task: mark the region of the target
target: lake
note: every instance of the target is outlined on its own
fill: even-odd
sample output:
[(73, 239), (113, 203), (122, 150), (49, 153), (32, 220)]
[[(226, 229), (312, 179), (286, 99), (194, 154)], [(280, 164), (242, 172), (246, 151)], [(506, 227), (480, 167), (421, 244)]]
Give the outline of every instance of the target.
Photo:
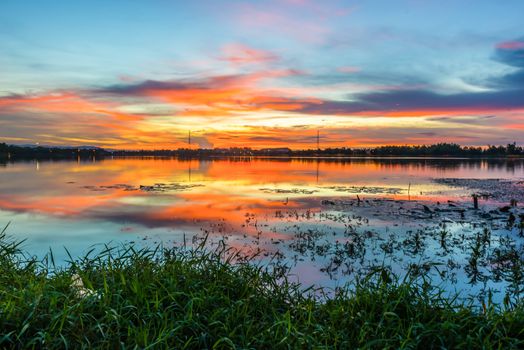
[[(42, 256), (51, 249), (58, 264), (68, 259), (65, 246), (73, 257), (86, 252), (94, 245), (133, 242), (140, 245), (194, 245), (207, 235), (211, 246), (223, 241), (246, 254), (256, 254), (263, 263), (271, 261), (289, 266), (293, 277), (306, 285), (312, 284), (333, 290), (378, 266), (385, 266), (399, 274), (420, 269), (435, 270), (434, 277), (442, 280), (447, 289), (479, 297), (492, 293), (500, 298), (513, 283), (504, 256), (521, 245), (520, 229), (523, 197), (524, 160), (406, 159), (321, 159), (237, 158), (197, 160), (157, 158), (115, 158), (99, 160), (14, 162), (0, 165), (0, 226), (10, 225), (6, 233), (17, 239), (25, 239), (23, 247), (32, 254)], [(472, 207), (472, 193), (481, 195), (478, 211)], [(510, 199), (518, 200), (516, 207), (508, 207)]]

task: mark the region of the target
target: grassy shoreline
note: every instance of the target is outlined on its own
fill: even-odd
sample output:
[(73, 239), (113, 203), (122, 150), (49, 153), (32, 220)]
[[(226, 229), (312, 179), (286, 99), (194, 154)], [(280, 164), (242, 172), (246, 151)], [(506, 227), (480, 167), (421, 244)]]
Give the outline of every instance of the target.
[(520, 303), (502, 306), (488, 305), (481, 311), (446, 297), (422, 276), (413, 276), (400, 280), (383, 269), (355, 282), (353, 288), (342, 291), (332, 298), (321, 302), (300, 286), (289, 282), (283, 274), (265, 269), (248, 261), (232, 263), (237, 257), (225, 248), (211, 252), (199, 248), (191, 250), (173, 249), (137, 249), (132, 246), (106, 250), (93, 257), (81, 257), (61, 268), (54, 268), (51, 254), (45, 261), (37, 261), (20, 251), (19, 244), (0, 234), (0, 348), (175, 348), (179, 349), (224, 348), (260, 349), (265, 348), (502, 348), (522, 348), (524, 344), (524, 309)]

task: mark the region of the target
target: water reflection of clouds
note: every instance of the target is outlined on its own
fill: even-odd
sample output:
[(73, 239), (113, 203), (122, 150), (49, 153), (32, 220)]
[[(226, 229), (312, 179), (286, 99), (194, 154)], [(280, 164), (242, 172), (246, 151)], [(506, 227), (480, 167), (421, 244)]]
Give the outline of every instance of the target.
[[(225, 219), (239, 226), (246, 212), (263, 213), (285, 208), (313, 209), (319, 207), (320, 199), (331, 196), (340, 197), (357, 195), (359, 186), (364, 186), (361, 196), (384, 196), (404, 199), (408, 196), (407, 187), (411, 190), (410, 196), (416, 198), (435, 198), (439, 190), (443, 196), (455, 196), (457, 191), (433, 184), (432, 179), (437, 177), (516, 178), (524, 176), (523, 160), (461, 160), (421, 159), (332, 159), (328, 160), (308, 159), (234, 159), (212, 160), (142, 159), (109, 159), (93, 163), (59, 162), (44, 162), (36, 172), (31, 162), (9, 164), (0, 173), (0, 209), (5, 211), (38, 213), (50, 216), (82, 220), (104, 220), (131, 222), (146, 227), (175, 227), (179, 225), (191, 225), (195, 222)], [(141, 186), (149, 186), (160, 183), (174, 184), (185, 184), (190, 183), (204, 186), (157, 193), (138, 190)]]
[[(334, 288), (353, 277), (352, 273), (362, 267), (359, 255), (367, 252), (365, 263), (380, 263), (387, 255), (393, 269), (401, 271), (407, 263), (417, 262), (422, 258), (436, 258), (429, 253), (440, 251), (437, 231), (427, 230), (421, 233), (422, 255), (411, 256), (416, 231), (451, 215), (445, 210), (441, 217), (430, 219), (436, 212), (437, 200), (441, 201), (440, 209), (449, 210), (446, 199), (457, 199), (465, 191), (434, 183), (433, 178), (524, 178), (523, 161), (384, 159), (319, 160), (313, 159), (234, 159), (210, 160), (141, 159), (110, 159), (93, 163), (57, 162), (42, 162), (37, 172), (33, 163), (10, 163), (0, 170), (0, 220), (13, 220), (14, 231), (22, 238), (27, 238), (32, 251), (45, 251), (48, 246), (73, 248), (73, 254), (80, 254), (92, 244), (113, 241), (166, 242), (177, 244), (196, 235), (211, 234), (214, 240), (225, 238), (229, 246), (248, 254), (263, 250), (260, 260), (269, 259), (270, 254), (284, 251), (286, 263), (293, 263), (295, 276), (306, 284), (316, 283)], [(453, 257), (462, 263), (474, 237), (471, 230), (466, 238), (461, 236), (464, 226), (450, 233), (449, 242), (459, 242)], [(431, 208), (423, 209), (424, 200)]]

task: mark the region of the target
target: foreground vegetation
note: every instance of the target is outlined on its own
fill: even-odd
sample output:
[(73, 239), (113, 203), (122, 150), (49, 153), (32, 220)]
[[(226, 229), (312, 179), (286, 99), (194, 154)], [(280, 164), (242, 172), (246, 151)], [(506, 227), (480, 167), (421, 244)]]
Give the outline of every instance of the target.
[(52, 254), (42, 261), (29, 258), (19, 249), (20, 245), (0, 234), (0, 348), (251, 348), (520, 348), (524, 347), (524, 310), (518, 302), (497, 307), (489, 305), (477, 309), (444, 296), (437, 288), (431, 287), (425, 277), (410, 275), (401, 281), (383, 269), (379, 269), (329, 299), (314, 297), (314, 290), (304, 290), (298, 285), (289, 282), (280, 270), (263, 268), (223, 247), (212, 252), (201, 249), (139, 249), (129, 246), (117, 250), (110, 249), (78, 259), (61, 268), (54, 267)]

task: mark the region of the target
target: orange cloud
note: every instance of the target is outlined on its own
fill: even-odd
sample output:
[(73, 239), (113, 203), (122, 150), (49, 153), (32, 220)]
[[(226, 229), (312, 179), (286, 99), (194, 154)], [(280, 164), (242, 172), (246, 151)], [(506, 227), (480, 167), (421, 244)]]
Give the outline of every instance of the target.
[(524, 130), (524, 124), (509, 124), (505, 126), (505, 127), (509, 129)]
[[(516, 125), (520, 121), (514, 113), (522, 113), (522, 102), (514, 92), (506, 95), (492, 92), (443, 95), (429, 91), (402, 88), (397, 86), (380, 88), (377, 92), (353, 95), (354, 100), (338, 100), (314, 97), (315, 88), (307, 87), (279, 86), (278, 79), (303, 75), (301, 71), (290, 69), (266, 69), (243, 74), (214, 76), (205, 79), (189, 80), (126, 82), (119, 85), (89, 90), (61, 91), (29, 96), (17, 95), (0, 97), (0, 133), (0, 137), (27, 142), (76, 145), (89, 144), (112, 148), (149, 149), (187, 147), (187, 133), (189, 129), (200, 147), (245, 147), (262, 148), (271, 147), (316, 148), (316, 128), (323, 127), (322, 147), (370, 145), (389, 143), (429, 143), (446, 139), (468, 143), (476, 142), (475, 137), (484, 142), (498, 143), (492, 140), (494, 127), (503, 136), (519, 139), (511, 133), (519, 127), (504, 126), (503, 118), (511, 119)], [(456, 124), (476, 123), (472, 115), (487, 114), (497, 115), (496, 119), (477, 118), (477, 126), (492, 125), (491, 134), (475, 130), (475, 135), (461, 130)], [(416, 128), (419, 134), (406, 134), (394, 119), (406, 117), (421, 121), (424, 125)], [(372, 118), (391, 117), (392, 121), (377, 126)], [(324, 90), (329, 94), (337, 92), (331, 85), (332, 90)], [(472, 116), (466, 122), (463, 115)], [(363, 128), (369, 118), (367, 130)], [(444, 116), (448, 119), (432, 118)]]
[[(282, 96), (284, 90), (278, 89), (274, 92), (258, 85), (265, 80), (304, 74), (298, 70), (267, 70), (254, 72), (249, 74), (234, 76), (218, 76), (202, 81), (184, 83), (184, 82), (163, 83), (159, 82), (147, 82), (125, 89), (112, 91), (121, 95), (145, 96), (180, 106), (184, 109), (177, 115), (212, 116), (226, 116), (235, 111), (248, 112), (263, 110), (277, 110), (284, 111), (301, 109), (306, 104), (320, 103), (319, 99), (308, 97), (301, 98), (290, 94)], [(277, 92), (281, 96), (276, 96)]]
[(0, 107), (12, 110), (31, 110), (39, 112), (65, 113), (82, 114), (90, 114), (95, 113), (110, 116), (119, 121), (141, 120), (140, 116), (121, 113), (114, 110), (119, 104), (106, 102), (95, 102), (87, 99), (73, 92), (61, 92), (32, 96), (9, 96), (0, 98)]

